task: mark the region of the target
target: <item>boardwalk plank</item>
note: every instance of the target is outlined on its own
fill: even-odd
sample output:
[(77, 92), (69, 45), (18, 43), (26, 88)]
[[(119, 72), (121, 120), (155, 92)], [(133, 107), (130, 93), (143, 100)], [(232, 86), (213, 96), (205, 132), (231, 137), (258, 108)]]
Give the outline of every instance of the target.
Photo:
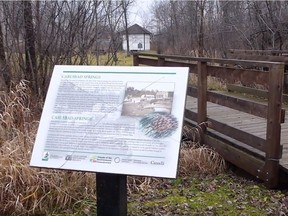
[[(238, 111), (230, 108), (221, 106), (207, 101), (207, 116), (210, 118), (228, 125), (242, 130), (258, 137), (266, 139), (266, 132), (267, 124), (266, 119), (249, 114)], [(288, 115), (284, 118), (286, 119), (285, 123), (281, 124), (281, 145), (283, 145), (283, 154), (280, 163), (283, 169), (288, 171)], [(197, 99), (192, 97), (188, 96), (186, 102), (186, 107), (195, 112), (197, 112)]]

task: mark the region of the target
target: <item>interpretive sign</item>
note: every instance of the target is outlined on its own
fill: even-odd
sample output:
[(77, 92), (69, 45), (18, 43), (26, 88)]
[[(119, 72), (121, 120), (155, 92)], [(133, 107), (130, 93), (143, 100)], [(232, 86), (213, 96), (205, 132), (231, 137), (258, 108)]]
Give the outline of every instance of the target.
[(81, 66), (55, 66), (43, 110), (30, 163), (30, 166), (63, 169), (89, 171), (107, 173), (175, 178), (177, 170), (187, 85), (188, 75), (188, 68), (173, 67), (135, 67)]

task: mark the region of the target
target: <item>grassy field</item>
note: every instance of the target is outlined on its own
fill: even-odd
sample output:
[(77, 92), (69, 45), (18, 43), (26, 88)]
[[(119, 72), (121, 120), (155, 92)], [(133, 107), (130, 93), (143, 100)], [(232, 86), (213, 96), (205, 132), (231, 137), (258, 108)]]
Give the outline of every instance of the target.
[[(237, 176), (227, 168), (227, 165), (221, 156), (208, 147), (198, 145), (197, 140), (199, 133), (195, 128), (184, 127), (184, 133), (188, 140), (183, 143), (180, 156), (179, 172), (177, 179), (171, 180), (158, 178), (128, 177), (128, 215), (231, 215), (288, 215), (288, 192), (284, 190), (267, 190), (261, 183)], [(43, 103), (33, 100), (29, 89), (24, 80), (8, 93), (0, 95), (0, 202), (0, 215), (61, 215), (65, 216), (96, 215), (96, 208), (95, 174), (89, 173), (33, 168), (29, 167), (29, 163)], [(124, 57), (123, 63), (132, 64), (132, 57)]]
[[(133, 66), (133, 59), (132, 55), (128, 56), (127, 57), (127, 53), (123, 52), (118, 52), (117, 55), (117, 60), (118, 58), (117, 65), (122, 66)], [(104, 54), (106, 55), (100, 55), (99, 60), (99, 65), (105, 65), (110, 57), (109, 54)], [(89, 61), (91, 65), (97, 65), (97, 63), (96, 59), (94, 55), (89, 55)]]

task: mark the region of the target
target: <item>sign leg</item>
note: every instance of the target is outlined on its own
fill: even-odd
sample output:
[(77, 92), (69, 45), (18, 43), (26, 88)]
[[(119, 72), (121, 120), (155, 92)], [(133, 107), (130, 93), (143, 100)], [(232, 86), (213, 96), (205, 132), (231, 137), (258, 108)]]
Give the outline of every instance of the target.
[(125, 175), (114, 174), (102, 173), (96, 173), (96, 180), (97, 202), (97, 216), (127, 216), (127, 176)]

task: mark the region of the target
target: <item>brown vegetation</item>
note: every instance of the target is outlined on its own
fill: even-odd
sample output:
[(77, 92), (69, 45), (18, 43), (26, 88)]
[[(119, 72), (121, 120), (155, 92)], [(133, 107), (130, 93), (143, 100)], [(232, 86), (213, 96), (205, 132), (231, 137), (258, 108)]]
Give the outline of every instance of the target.
[[(29, 162), (34, 141), (39, 121), (41, 107), (41, 103), (31, 100), (30, 95), (31, 93), (25, 81), (22, 81), (8, 93), (1, 95), (0, 100), (1, 105), (0, 120), (1, 133), (0, 148), (0, 215), (50, 214), (58, 211), (67, 211), (67, 209), (81, 208), (81, 204), (87, 200), (96, 200), (95, 184), (95, 174), (91, 173), (52, 170), (29, 167)], [(189, 139), (186, 144), (194, 146), (190, 148), (184, 148), (181, 150), (179, 176), (190, 175), (194, 172), (213, 173), (217, 173), (223, 170), (225, 166), (224, 160), (216, 153), (208, 148), (195, 145), (193, 139), (198, 137), (193, 129), (185, 126), (184, 130)], [(143, 177), (128, 177), (128, 190), (131, 194), (134, 191), (144, 191), (151, 187), (161, 183), (162, 179)]]

